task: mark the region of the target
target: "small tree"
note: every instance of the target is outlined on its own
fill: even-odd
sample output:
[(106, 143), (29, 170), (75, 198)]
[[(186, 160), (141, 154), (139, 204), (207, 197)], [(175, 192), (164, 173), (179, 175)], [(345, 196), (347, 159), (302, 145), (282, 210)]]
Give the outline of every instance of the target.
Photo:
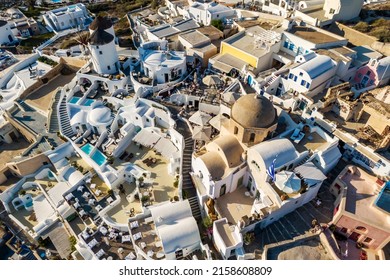
[(217, 28), (222, 31), (224, 30), (224, 28), (223, 23), (221, 19), (214, 19), (211, 21), (211, 25)]
[(203, 218), (202, 222), (203, 226), (207, 229), (211, 228), (213, 225), (213, 223), (209, 216), (205, 216), (207, 217)]

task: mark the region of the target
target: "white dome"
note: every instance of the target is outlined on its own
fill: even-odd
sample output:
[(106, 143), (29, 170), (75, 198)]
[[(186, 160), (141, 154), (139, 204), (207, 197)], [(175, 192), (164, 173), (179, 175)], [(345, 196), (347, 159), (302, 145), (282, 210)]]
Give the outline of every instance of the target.
[(159, 65), (163, 63), (166, 59), (166, 55), (162, 52), (155, 52), (148, 55), (145, 60), (145, 63), (152, 65)]
[(111, 110), (108, 108), (104, 106), (98, 106), (100, 107), (95, 107), (95, 108), (91, 110), (88, 116), (88, 120), (91, 125), (96, 126), (105, 125), (109, 125), (112, 120), (111, 117)]

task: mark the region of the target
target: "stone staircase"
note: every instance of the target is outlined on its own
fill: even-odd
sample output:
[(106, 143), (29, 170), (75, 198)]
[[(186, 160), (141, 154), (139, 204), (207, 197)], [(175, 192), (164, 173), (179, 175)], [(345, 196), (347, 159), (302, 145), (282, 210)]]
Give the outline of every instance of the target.
[(57, 107), (60, 100), (61, 94), (61, 90), (58, 90), (55, 96), (55, 99), (52, 105), (52, 110), (50, 118), (49, 132), (54, 133), (58, 132), (59, 130), (58, 116), (57, 111)]
[(72, 137), (74, 134), (74, 133), (71, 127), (70, 122), (69, 116), (67, 110), (66, 101), (65, 96), (61, 101), (59, 110), (61, 126), (62, 126), (62, 134), (68, 137)]
[(195, 219), (201, 219), (201, 213), (199, 205), (198, 199), (195, 195), (195, 197), (192, 197), (188, 198), (188, 202), (189, 201), (192, 213)]
[(185, 139), (185, 148), (183, 152), (182, 166), (183, 186), (183, 190), (186, 189), (192, 189), (194, 188), (190, 174), (191, 168), (191, 161), (193, 149), (194, 141), (191, 137)]

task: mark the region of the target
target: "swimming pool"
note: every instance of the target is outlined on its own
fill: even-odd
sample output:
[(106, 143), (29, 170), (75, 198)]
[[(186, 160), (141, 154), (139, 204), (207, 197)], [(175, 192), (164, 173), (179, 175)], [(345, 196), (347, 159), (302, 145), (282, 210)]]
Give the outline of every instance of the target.
[(94, 154), (90, 157), (100, 166), (103, 165), (107, 160), (105, 159), (107, 159), (105, 155), (98, 150), (96, 150)]
[(106, 156), (99, 150), (97, 148), (96, 150), (92, 156), (91, 157), (91, 153), (94, 147), (89, 143), (88, 143), (81, 147), (81, 150), (85, 152), (86, 154), (90, 155), (92, 160), (96, 162), (99, 166), (103, 165), (107, 160)]
[(87, 155), (91, 155), (90, 154), (92, 151), (94, 147), (95, 146), (93, 146), (89, 143), (85, 144), (85, 145), (81, 147), (82, 152), (83, 150)]
[(69, 101), (69, 103), (76, 104), (80, 99), (80, 97), (72, 97)]
[(382, 190), (379, 194), (375, 204), (378, 207), (389, 213), (390, 213), (390, 181), (388, 181), (385, 185)]
[(91, 106), (92, 102), (93, 104), (95, 100), (91, 99), (86, 99), (83, 105), (86, 106)]
[(53, 3), (61, 3), (63, 1), (61, 0), (52, 0)]

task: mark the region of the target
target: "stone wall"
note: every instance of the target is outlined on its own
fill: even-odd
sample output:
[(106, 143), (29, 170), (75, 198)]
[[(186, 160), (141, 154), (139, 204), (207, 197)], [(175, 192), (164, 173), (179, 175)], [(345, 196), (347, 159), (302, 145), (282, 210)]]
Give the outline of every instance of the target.
[(348, 39), (350, 43), (356, 46), (367, 45), (386, 56), (390, 56), (390, 43), (385, 43), (379, 42), (377, 38), (363, 33), (356, 30), (343, 24), (337, 22), (331, 27), (330, 31), (335, 33)]

